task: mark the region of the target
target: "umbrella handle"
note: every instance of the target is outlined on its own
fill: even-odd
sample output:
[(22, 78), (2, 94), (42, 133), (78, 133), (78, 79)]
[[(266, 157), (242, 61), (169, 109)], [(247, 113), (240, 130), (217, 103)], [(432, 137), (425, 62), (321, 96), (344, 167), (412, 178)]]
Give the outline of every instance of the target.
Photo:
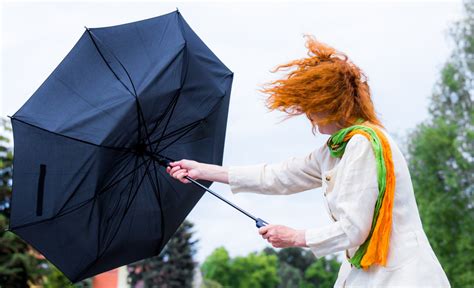
[(256, 221), (256, 227), (259, 228), (260, 228), (267, 225), (268, 223), (269, 225), (269, 223), (259, 218), (258, 218), (254, 221)]

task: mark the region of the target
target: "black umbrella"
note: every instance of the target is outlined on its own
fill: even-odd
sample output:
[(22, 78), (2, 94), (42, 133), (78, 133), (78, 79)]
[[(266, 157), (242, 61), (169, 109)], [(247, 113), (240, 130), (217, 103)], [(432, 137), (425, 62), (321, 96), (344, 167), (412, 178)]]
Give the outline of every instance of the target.
[[(189, 179), (196, 185), (186, 185), (170, 177), (164, 169), (171, 160), (184, 158), (221, 165), (222, 161), (228, 110), (233, 74), (212, 52), (193, 31), (177, 10), (162, 16), (115, 26), (86, 29), (74, 47), (46, 80), (24, 105), (11, 117), (14, 135), (13, 191), (11, 207), (10, 229), (34, 247), (63, 272), (73, 283), (114, 268), (159, 254), (163, 247), (203, 194), (202, 188), (223, 199), (208, 188), (213, 182)], [(228, 202), (261, 225), (266, 223)]]

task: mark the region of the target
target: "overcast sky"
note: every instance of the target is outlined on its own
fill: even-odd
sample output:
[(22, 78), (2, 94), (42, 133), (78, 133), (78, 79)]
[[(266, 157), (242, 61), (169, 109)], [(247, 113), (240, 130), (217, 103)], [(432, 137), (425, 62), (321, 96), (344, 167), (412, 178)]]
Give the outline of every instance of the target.
[[(463, 15), (461, 1), (359, 2), (233, 2), (224, 4), (219, 2), (168, 2), (55, 2), (6, 2), (2, 3), (0, 110), (2, 116), (13, 115), (55, 68), (83, 33), (83, 27), (109, 26), (156, 16), (174, 11), (178, 7), (182, 15), (193, 29), (234, 74), (224, 154), (224, 166), (279, 162), (291, 156), (304, 156), (322, 144), (328, 136), (312, 136), (309, 121), (301, 117), (278, 123), (284, 115), (280, 112), (266, 112), (263, 103), (263, 95), (257, 91), (259, 85), (279, 77), (268, 71), (278, 64), (306, 56), (303, 33), (311, 33), (318, 39), (346, 53), (368, 76), (374, 102), (381, 119), (395, 139), (399, 139), (418, 123), (426, 119), (428, 100), (443, 64), (448, 57), (453, 46), (447, 34), (448, 25)], [(242, 255), (259, 250), (267, 245), (258, 234), (253, 222), (210, 195), (205, 195), (190, 214), (189, 219), (195, 223), (196, 238), (200, 240), (197, 259), (201, 261), (220, 245), (225, 246), (233, 256)], [(283, 224), (296, 228), (316, 227), (330, 223), (323, 204), (320, 188), (290, 196), (265, 196), (246, 193), (232, 196), (227, 185), (215, 183), (210, 187), (249, 211), (274, 224)]]

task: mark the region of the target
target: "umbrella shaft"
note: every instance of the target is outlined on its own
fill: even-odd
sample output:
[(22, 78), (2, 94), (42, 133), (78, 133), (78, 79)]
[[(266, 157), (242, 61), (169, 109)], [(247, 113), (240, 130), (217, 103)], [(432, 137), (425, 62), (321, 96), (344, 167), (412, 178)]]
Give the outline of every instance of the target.
[[(188, 176), (185, 176), (186, 179), (204, 189), (216, 197), (239, 211), (255, 221), (258, 228), (264, 226), (269, 223), (265, 221), (252, 215), (226, 199), (221, 196), (215, 192), (209, 189), (205, 186)], [(167, 167), (169, 166), (170, 160), (169, 160), (165, 158), (160, 155), (156, 155), (152, 153), (148, 152), (144, 152), (153, 159), (158, 162), (158, 164), (166, 168)]]
[(199, 186), (207, 191), (216, 197), (225, 202), (231, 206), (238, 210), (247, 216), (255, 221), (259, 220), (254, 216), (237, 206), (231, 202), (227, 200), (215, 192), (209, 189), (195, 180), (188, 176), (185, 176), (186, 179)]

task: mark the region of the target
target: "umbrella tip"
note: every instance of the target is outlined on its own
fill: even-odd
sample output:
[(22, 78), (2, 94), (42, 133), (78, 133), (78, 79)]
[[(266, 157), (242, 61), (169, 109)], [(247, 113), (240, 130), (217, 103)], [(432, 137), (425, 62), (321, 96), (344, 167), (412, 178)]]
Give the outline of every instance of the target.
[(176, 12), (179, 13), (180, 13), (178, 7), (176, 7)]
[(84, 27), (88, 32), (89, 30), (89, 28), (85, 26)]

